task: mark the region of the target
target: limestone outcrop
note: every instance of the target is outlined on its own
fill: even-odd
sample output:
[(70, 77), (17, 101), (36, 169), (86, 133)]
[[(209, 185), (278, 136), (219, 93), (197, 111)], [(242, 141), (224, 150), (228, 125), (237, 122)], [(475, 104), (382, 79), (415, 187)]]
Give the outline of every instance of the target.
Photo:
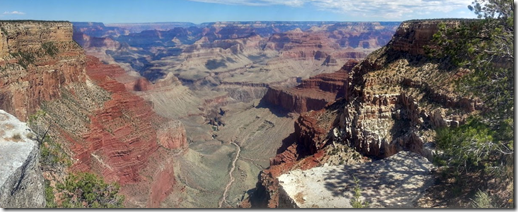
[(40, 155), (38, 142), (35, 140), (36, 136), (26, 124), (20, 121), (12, 115), (2, 110), (0, 110), (0, 179), (0, 208), (36, 208), (45, 207), (45, 196), (44, 179), (40, 168), (39, 159)]

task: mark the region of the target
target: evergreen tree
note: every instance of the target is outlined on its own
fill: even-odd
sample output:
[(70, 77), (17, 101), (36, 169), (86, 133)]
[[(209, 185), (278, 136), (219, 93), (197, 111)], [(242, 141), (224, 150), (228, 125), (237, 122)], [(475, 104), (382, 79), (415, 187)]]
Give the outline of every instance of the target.
[(439, 24), (439, 32), (434, 35), (435, 46), (432, 51), (432, 55), (444, 59), (458, 68), (465, 68), (470, 70), (469, 74), (460, 79), (457, 84), (458, 91), (467, 96), (479, 97), (484, 103), (482, 112), (478, 115), (470, 118), (465, 125), (458, 128), (448, 128), (438, 129), (436, 137), (438, 148), (444, 151), (443, 155), (437, 158), (436, 162), (440, 164), (458, 168), (459, 173), (474, 172), (481, 172), (490, 177), (496, 177), (503, 182), (513, 178), (514, 156), (513, 142), (514, 137), (514, 3), (510, 0), (475, 0), (468, 8), (476, 14), (479, 19), (462, 21), (458, 27), (448, 27), (444, 24)]

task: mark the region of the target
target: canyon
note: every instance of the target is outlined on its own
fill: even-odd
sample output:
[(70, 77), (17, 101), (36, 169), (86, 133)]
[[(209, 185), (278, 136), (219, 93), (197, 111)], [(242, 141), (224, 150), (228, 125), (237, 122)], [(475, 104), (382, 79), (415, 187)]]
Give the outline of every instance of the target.
[[(174, 151), (186, 147), (185, 131), (181, 124), (164, 124), (173, 121), (159, 116), (152, 111), (151, 105), (141, 98), (126, 90), (125, 85), (112, 79), (119, 74), (125, 75), (125, 71), (117, 66), (103, 64), (96, 58), (84, 55), (84, 51), (72, 38), (73, 34), (72, 23), (66, 22), (14, 21), (16, 22), (1, 22), (2, 32), (2, 58), (0, 64), (2, 72), (0, 89), (3, 109), (24, 121), (30, 121), (36, 111), (44, 111), (37, 129), (46, 129), (52, 140), (60, 144), (72, 162), (71, 168), (57, 167), (44, 167), (43, 177), (53, 185), (64, 179), (68, 172), (92, 172), (102, 177), (108, 182), (117, 182), (121, 187), (121, 193), (126, 196), (125, 206), (133, 207), (156, 207), (173, 189), (174, 183), (172, 161)], [(159, 146), (157, 139), (167, 141)], [(179, 132), (172, 136), (168, 135), (171, 131)], [(158, 129), (168, 130), (161, 134)], [(42, 135), (42, 130), (35, 133)], [(141, 195), (145, 190), (147, 195)]]
[[(24, 21), (0, 22), (0, 109), (31, 125), (37, 135), (47, 130), (53, 141), (59, 143), (71, 162), (71, 166), (42, 167), (44, 179), (51, 187), (64, 180), (69, 173), (93, 172), (107, 181), (119, 183), (125, 207), (210, 208), (241, 207), (245, 208), (310, 207), (350, 207), (348, 203), (354, 186), (349, 178), (340, 182), (348, 199), (341, 205), (317, 205), (313, 196), (301, 193), (290, 182), (312, 182), (316, 179), (306, 176), (334, 172), (337, 179), (351, 173), (347, 169), (386, 176), (387, 170), (377, 170), (385, 163), (391, 163), (382, 169), (404, 170), (401, 176), (420, 182), (418, 188), (383, 190), (387, 193), (406, 193), (404, 207), (420, 207), (414, 197), (421, 197), (430, 183), (431, 160), (434, 153), (434, 128), (459, 126), (465, 122), (467, 117), (483, 109), (484, 105), (479, 98), (464, 96), (452, 88), (453, 81), (469, 71), (461, 68), (454, 69), (438, 59), (429, 58), (424, 51), (441, 22), (456, 26), (459, 20), (421, 20), (401, 22), (245, 22), (118, 24)], [(375, 188), (398, 181), (381, 183), (366, 176), (360, 179), (361, 186), (374, 193)], [(375, 207), (392, 207), (393, 203), (377, 195), (371, 195)], [(401, 164), (407, 162), (418, 163), (414, 176)], [(325, 184), (334, 180), (327, 179), (318, 185), (321, 193), (332, 192)]]
[[(369, 53), (388, 42), (399, 23), (395, 22), (367, 23), (309, 22), (218, 22), (184, 26), (180, 26), (176, 23), (155, 26), (151, 24), (145, 31), (136, 32), (144, 26), (124, 25), (104, 25), (100, 23), (78, 23), (74, 29), (74, 38), (85, 50), (86, 54), (98, 57), (105, 63), (121, 66), (128, 75), (114, 76), (115, 80), (126, 85), (127, 89), (151, 103), (155, 112), (163, 117), (180, 121), (185, 128), (189, 151), (183, 151), (176, 156), (174, 162), (175, 184), (182, 191), (170, 196), (162, 202), (161, 207), (235, 207), (251, 193), (260, 171), (269, 166), (270, 160), (295, 129), (293, 124), (301, 111), (294, 111), (289, 108), (281, 108), (262, 97), (275, 88), (291, 88), (300, 84), (309, 91), (320, 86), (331, 88), (329, 96), (325, 101), (331, 102), (342, 88), (341, 80), (346, 78), (344, 74)], [(308, 84), (302, 80), (313, 76), (318, 77)], [(338, 74), (333, 73), (341, 69), (341, 64), (346, 64)]]
[[(0, 80), (0, 108), (31, 125), (36, 135), (47, 135), (50, 140), (45, 140), (42, 146), (58, 145), (59, 155), (66, 155), (54, 165), (41, 164), (46, 187), (54, 187), (71, 173), (92, 172), (110, 183), (114, 182), (120, 184), (120, 194), (125, 196), (124, 207), (235, 207), (249, 194), (257, 181), (258, 173), (269, 165), (270, 157), (274, 156), (283, 143), (295, 130), (293, 123), (298, 118), (298, 112), (287, 111), (261, 99), (272, 86), (290, 88), (300, 83), (302, 79), (322, 73), (331, 73), (339, 69), (341, 63), (361, 59), (388, 41), (399, 23), (277, 22), (227, 22), (207, 23), (196, 26), (187, 23), (151, 24), (131, 24), (107, 26), (101, 23), (82, 23), (34, 21), (5, 21), (0, 23), (2, 30), (0, 41), (0, 66), (2, 73)], [(324, 77), (305, 87), (334, 83)]]

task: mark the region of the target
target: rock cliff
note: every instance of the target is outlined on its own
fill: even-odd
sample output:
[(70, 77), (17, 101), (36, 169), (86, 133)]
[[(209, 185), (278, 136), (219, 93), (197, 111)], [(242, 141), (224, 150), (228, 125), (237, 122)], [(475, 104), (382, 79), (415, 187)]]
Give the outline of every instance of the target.
[(27, 120), (28, 116), (36, 111), (39, 107), (40, 103), (61, 97), (61, 89), (75, 82), (85, 82), (84, 66), (85, 62), (85, 57), (80, 46), (72, 40), (72, 25), (67, 22), (10, 21), (1, 21), (0, 26), (0, 107), (22, 120)]
[[(109, 182), (118, 182), (121, 186), (121, 193), (126, 195), (126, 205), (136, 207), (158, 207), (160, 202), (171, 193), (175, 184), (172, 163), (172, 157), (176, 150), (184, 150), (187, 146), (185, 131), (182, 125), (159, 116), (152, 110), (152, 105), (136, 95), (127, 90), (125, 85), (116, 81), (112, 77), (125, 73), (119, 66), (102, 64), (96, 57), (87, 56), (86, 73), (91, 81), (89, 86), (103, 90), (94, 92), (68, 96), (64, 99), (47, 104), (45, 108), (53, 120), (62, 123), (64, 133), (56, 136), (66, 140), (76, 161), (71, 168), (75, 171), (92, 171), (101, 175)], [(94, 109), (74, 111), (75, 104), (92, 104), (91, 99), (97, 99), (97, 105)], [(77, 113), (81, 119), (67, 118)], [(84, 117), (87, 121), (79, 125), (78, 124)]]
[(12, 115), (0, 109), (0, 147), (3, 151), (0, 151), (0, 208), (39, 208), (45, 206), (45, 192), (43, 176), (40, 168), (39, 159), (40, 155), (38, 142), (34, 140), (35, 134), (30, 130), (26, 124), (20, 121)]
[[(347, 87), (343, 98), (329, 104), (322, 110), (303, 113), (295, 124), (297, 139), (293, 140), (293, 144), (272, 159), (270, 167), (261, 173), (257, 188), (257, 199), (252, 199), (252, 206), (265, 207), (277, 207), (279, 199), (278, 185), (278, 176), (291, 170), (323, 165), (331, 150), (342, 144), (352, 148), (363, 155), (376, 159), (389, 157), (400, 151), (410, 151), (432, 159), (434, 130), (438, 127), (455, 127), (463, 123), (469, 114), (475, 113), (483, 107), (482, 102), (475, 97), (463, 96), (453, 90), (453, 82), (469, 70), (459, 68), (455, 69), (437, 59), (427, 58), (423, 47), (431, 44), (430, 39), (437, 30), (437, 24), (444, 20), (427, 20), (425, 21), (410, 21), (402, 23), (393, 38), (386, 46), (372, 53), (352, 69), (346, 81)], [(447, 24), (458, 24), (458, 21), (446, 21)]]
[(272, 86), (270, 87), (263, 98), (263, 100), (272, 104), (280, 106), (286, 110), (292, 112), (303, 113), (312, 110), (320, 110), (328, 103), (335, 101), (337, 98), (345, 96), (348, 84), (347, 83), (348, 75), (351, 70), (358, 62), (357, 60), (351, 59), (338, 71), (333, 73), (326, 73), (317, 75), (308, 79), (302, 80), (301, 84), (292, 88), (283, 88)]
[(45, 176), (53, 184), (57, 181), (61, 181), (67, 172), (93, 172), (101, 176), (108, 182), (118, 182), (121, 186), (121, 193), (126, 195), (125, 205), (131, 207), (160, 207), (160, 202), (173, 192), (175, 183), (173, 168), (173, 155), (187, 148), (187, 142), (183, 125), (158, 115), (152, 109), (152, 105), (131, 91), (136, 90), (146, 90), (149, 83), (141, 78), (128, 76), (120, 66), (104, 64), (94, 57), (85, 55), (80, 46), (72, 40), (72, 25), (67, 22), (14, 21), (1, 23), (0, 45), (0, 109), (6, 110), (24, 121), (39, 108), (45, 112), (42, 124), (49, 127), (49, 134), (52, 139), (63, 146), (63, 151), (71, 158), (73, 163), (69, 170), (59, 173), (50, 170)]

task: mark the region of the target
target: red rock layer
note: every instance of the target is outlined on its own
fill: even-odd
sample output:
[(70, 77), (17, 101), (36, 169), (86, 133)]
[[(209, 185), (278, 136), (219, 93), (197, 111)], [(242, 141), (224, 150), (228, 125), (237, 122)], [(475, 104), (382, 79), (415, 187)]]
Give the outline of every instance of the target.
[[(159, 124), (168, 121), (154, 113), (151, 106), (141, 98), (126, 90), (125, 86), (110, 77), (125, 72), (119, 66), (102, 64), (97, 58), (88, 56), (86, 71), (89, 77), (98, 85), (111, 93), (111, 99), (105, 102), (103, 107), (95, 112), (89, 117), (91, 121), (88, 133), (82, 136), (85, 142), (74, 142), (71, 148), (79, 162), (73, 165), (73, 170), (82, 171), (93, 171), (100, 174), (109, 182), (117, 182), (122, 186), (121, 192), (127, 195), (129, 201), (139, 197), (134, 195), (149, 196), (146, 207), (158, 207), (160, 202), (171, 193), (175, 183), (171, 160), (166, 149), (186, 148), (187, 144), (184, 127), (176, 124), (162, 125), (161, 131), (157, 130)], [(136, 187), (141, 194), (135, 194)], [(143, 170), (154, 170), (150, 173)], [(151, 162), (156, 160), (160, 162)]]
[(339, 71), (332, 73), (328, 73), (320, 74), (305, 80), (303, 80), (301, 84), (293, 88), (283, 89), (271, 86), (264, 97), (264, 100), (275, 105), (278, 105), (289, 111), (292, 111), (300, 113), (306, 112), (312, 110), (321, 110), (326, 104), (346, 95), (348, 72), (359, 62), (355, 60), (349, 60)]
[(262, 195), (266, 194), (266, 198), (258, 203), (255, 202), (250, 206), (255, 207), (263, 207), (274, 208), (278, 206), (278, 193), (279, 183), (277, 178), (281, 175), (295, 169), (299, 169), (306, 170), (321, 165), (321, 160), (325, 155), (322, 149), (325, 144), (323, 141), (331, 128), (331, 123), (317, 121), (323, 117), (325, 111), (321, 110), (302, 114), (295, 123), (295, 142), (288, 147), (287, 149), (270, 160), (270, 167), (262, 171), (260, 175), (260, 180), (258, 184), (259, 191)]
[[(40, 22), (36, 21), (4, 22), (0, 21), (0, 27), (3, 29), (0, 33), (0, 108), (14, 115), (22, 121), (26, 121), (29, 115), (33, 113), (39, 109), (40, 103), (56, 99), (61, 97), (61, 89), (75, 82), (85, 82), (85, 77), (83, 69), (85, 61), (83, 50), (76, 44), (72, 40), (72, 24), (68, 22)], [(46, 50), (43, 45), (53, 45), (57, 51), (55, 55), (46, 54)], [(24, 61), (23, 59), (33, 57), (33, 62)], [(15, 56), (20, 53), (26, 56)], [(20, 63), (26, 63), (24, 68)]]
[[(126, 195), (127, 206), (138, 207), (157, 207), (173, 190), (175, 181), (172, 164), (172, 155), (177, 148), (184, 149), (188, 146), (182, 124), (168, 124), (170, 121), (157, 115), (153, 112), (151, 105), (129, 91), (136, 87), (140, 90), (148, 89), (147, 81), (129, 77), (124, 70), (117, 66), (103, 64), (96, 57), (85, 56), (83, 50), (72, 39), (72, 25), (67, 22), (52, 22), (28, 21), (4, 22), (0, 21), (1, 30), (0, 35), (0, 108), (16, 115), (19, 119), (23, 120), (39, 109), (41, 103), (46, 102), (47, 121), (51, 124), (51, 133), (53, 138), (65, 146), (65, 151), (74, 157), (72, 171), (87, 171), (99, 174), (108, 182), (118, 182), (121, 186), (121, 192)], [(95, 84), (103, 89), (99, 89), (90, 86), (90, 80)], [(109, 100), (104, 100), (106, 95), (103, 90), (110, 94)], [(117, 82), (115, 78), (125, 79), (124, 83)], [(88, 105), (101, 103), (100, 107)], [(158, 127), (166, 133), (157, 132)]]

